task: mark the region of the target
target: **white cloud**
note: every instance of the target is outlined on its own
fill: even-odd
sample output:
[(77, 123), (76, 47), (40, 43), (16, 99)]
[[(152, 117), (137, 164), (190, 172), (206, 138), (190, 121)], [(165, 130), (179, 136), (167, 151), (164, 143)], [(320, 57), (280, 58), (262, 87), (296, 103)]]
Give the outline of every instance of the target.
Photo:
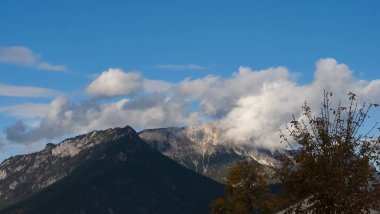
[(199, 79), (192, 80), (190, 79), (186, 79), (178, 84), (176, 87), (177, 93), (178, 93), (187, 98), (192, 99), (196, 99), (201, 97), (211, 89), (218, 86), (222, 80), (218, 77), (214, 76), (206, 76), (206, 77)]
[(137, 92), (143, 88), (143, 78), (138, 73), (134, 72), (130, 72), (126, 73), (118, 68), (109, 68), (108, 70), (103, 72), (94, 80), (90, 84), (85, 90), (90, 94), (96, 96), (106, 96), (110, 97), (114, 96), (129, 95), (133, 94)]
[(44, 117), (48, 111), (49, 107), (49, 104), (37, 103), (25, 103), (23, 104), (13, 105), (0, 107), (0, 112), (2, 112), (12, 116), (23, 118), (29, 118)]
[(5, 96), (24, 97), (49, 97), (56, 96), (57, 92), (53, 90), (46, 88), (38, 87), (18, 86), (10, 85), (0, 84), (0, 96)]
[(179, 100), (171, 99), (167, 99), (164, 94), (154, 93), (133, 101), (124, 98), (112, 103), (102, 104), (95, 101), (90, 101), (86, 103), (75, 104), (71, 104), (67, 98), (63, 97), (59, 97), (50, 104), (48, 112), (37, 127), (30, 129), (26, 126), (24, 122), (19, 121), (6, 129), (5, 131), (8, 140), (20, 143), (27, 143), (41, 140), (42, 139), (52, 139), (58, 136), (75, 133), (81, 133), (96, 129), (101, 129), (118, 126), (130, 125), (137, 129), (154, 128), (181, 124), (184, 125), (195, 119), (196, 115), (189, 113), (186, 104)]
[(372, 80), (374, 81), (366, 82), (368, 81), (363, 81), (361, 82), (363, 91), (362, 89), (358, 94), (358, 97), (364, 97), (368, 99), (367, 101), (373, 103), (379, 103), (380, 101), (380, 95), (379, 91), (380, 87), (380, 80)]
[[(287, 122), (291, 120), (292, 114), (299, 115), (301, 108), (301, 106), (306, 99), (302, 93), (305, 88), (301, 86), (297, 86), (293, 83), (287, 80), (283, 80), (275, 83), (269, 83), (263, 84), (261, 89), (254, 94), (249, 96), (240, 98), (236, 105), (221, 121), (220, 125), (225, 131), (225, 137), (239, 143), (253, 142), (255, 146), (272, 147), (279, 143), (278, 133), (279, 129)], [(321, 93), (315, 91), (315, 95), (312, 99), (319, 100)]]
[(278, 132), (290, 120), (293, 113), (297, 119), (301, 117), (301, 107), (306, 100), (315, 112), (319, 114), (320, 104), (324, 89), (334, 93), (335, 104), (340, 101), (344, 104), (347, 100), (347, 93), (353, 92), (361, 96), (361, 100), (369, 101), (379, 99), (379, 94), (375, 92), (380, 90), (379, 80), (374, 80), (370, 82), (365, 82), (355, 79), (352, 72), (347, 65), (337, 63), (335, 59), (320, 59), (316, 65), (316, 69), (313, 82), (305, 85), (298, 85), (285, 76), (279, 79), (259, 84), (260, 89), (256, 91), (252, 91), (251, 95), (245, 97), (241, 97), (234, 108), (222, 119), (221, 125), (226, 131), (225, 137), (242, 143), (253, 142), (252, 144), (271, 148), (279, 146), (278, 142), (280, 141)]
[(162, 64), (164, 65), (159, 65), (156, 67), (160, 69), (173, 70), (177, 70), (181, 71), (186, 70), (191, 70), (195, 71), (200, 70), (206, 70), (209, 68), (204, 66), (193, 64)]
[[(361, 99), (371, 102), (380, 100), (380, 80), (365, 81), (356, 79), (351, 70), (346, 65), (337, 63), (334, 59), (322, 59), (317, 62), (313, 81), (307, 84), (300, 85), (293, 78), (294, 74), (283, 67), (271, 68), (265, 70), (257, 71), (247, 67), (240, 67), (238, 71), (228, 78), (224, 78), (217, 76), (207, 76), (197, 79), (186, 79), (176, 84), (155, 80), (147, 80), (140, 76), (134, 77), (129, 76), (120, 70), (116, 72), (120, 76), (114, 84), (110, 84), (114, 79), (115, 75), (109, 75), (103, 72), (93, 83), (98, 80), (102, 83), (98, 85), (99, 91), (103, 86), (103, 95), (128, 95), (142, 89), (143, 93), (128, 99), (124, 97), (112, 102), (99, 100), (73, 104), (66, 98), (60, 97), (52, 102), (46, 115), (35, 128), (28, 127), (21, 121), (6, 129), (7, 139), (16, 142), (28, 142), (70, 134), (111, 127), (129, 125), (139, 130), (149, 128), (154, 128), (170, 126), (180, 126), (195, 123), (209, 119), (218, 120), (225, 138), (236, 143), (273, 148), (279, 146), (278, 130), (291, 120), (292, 113), (298, 118), (301, 114), (301, 107), (306, 100), (318, 113), (324, 88), (334, 93), (334, 99), (343, 101), (347, 99), (347, 94), (351, 91), (358, 94)], [(137, 84), (126, 89), (121, 86), (130, 84), (132, 78), (136, 79)], [(110, 93), (107, 87), (116, 86)], [(198, 108), (194, 107), (194, 102), (199, 104)]]
[(240, 67), (237, 73), (234, 73), (232, 77), (228, 78), (224, 78), (213, 76), (207, 76), (203, 78), (192, 80), (187, 79), (178, 84), (176, 91), (180, 96), (187, 98), (198, 99), (200, 102), (201, 113), (207, 116), (220, 118), (227, 114), (236, 104), (240, 98), (256, 93), (261, 89), (262, 85), (268, 82), (273, 82), (284, 79), (289, 77), (288, 71), (282, 67), (268, 69), (260, 71), (255, 71), (247, 67)]
[(174, 84), (159, 80), (144, 79), (143, 82), (143, 87), (144, 91), (149, 93), (154, 92), (159, 92), (168, 91)]
[(247, 67), (240, 67), (238, 73), (231, 78), (222, 80), (218, 85), (218, 87), (210, 87), (207, 93), (207, 96), (202, 99), (201, 103), (201, 107), (203, 112), (209, 115), (215, 115), (221, 117), (225, 115), (233, 109), (240, 98), (248, 96), (257, 93), (261, 89), (263, 84), (265, 84), (280, 81), (284, 79), (289, 77), (288, 71), (282, 67), (274, 68), (270, 68), (265, 70), (259, 71), (254, 71)]
[(66, 69), (64, 65), (55, 65), (42, 61), (39, 59), (39, 55), (35, 53), (30, 49), (26, 47), (20, 46), (11, 46), (3, 47), (5, 46), (1, 47), (0, 48), (0, 63), (11, 64), (28, 67), (34, 68), (42, 70), (57, 71), (65, 71)]

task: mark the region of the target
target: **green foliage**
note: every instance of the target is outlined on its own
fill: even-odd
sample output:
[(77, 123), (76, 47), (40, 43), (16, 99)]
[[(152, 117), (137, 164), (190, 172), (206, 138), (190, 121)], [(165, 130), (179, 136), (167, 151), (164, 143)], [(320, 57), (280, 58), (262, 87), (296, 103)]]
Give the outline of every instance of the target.
[(268, 213), (271, 207), (269, 202), (270, 194), (268, 188), (267, 176), (261, 166), (255, 162), (251, 161), (241, 161), (230, 170), (226, 180), (226, 188), (225, 190), (226, 198), (218, 198), (212, 202), (212, 213), (217, 214), (225, 214), (234, 213), (238, 214), (259, 213)]
[(335, 109), (331, 107), (332, 94), (325, 92), (319, 116), (314, 116), (310, 108), (306, 103), (303, 107), (303, 113), (304, 119), (300, 120), (293, 119), (285, 130), (281, 131), (282, 140), (297, 151), (294, 156), (282, 156), (282, 166), (277, 173), (284, 186), (287, 202), (295, 204), (287, 209), (287, 213), (342, 213), (368, 213), (370, 207), (374, 206), (379, 197), (380, 189), (380, 181), (378, 171), (380, 156), (380, 139), (374, 135), (375, 126), (367, 132), (362, 131), (363, 126), (370, 109), (379, 106), (375, 104), (358, 104), (355, 94), (350, 92), (348, 106), (343, 106), (340, 102)]

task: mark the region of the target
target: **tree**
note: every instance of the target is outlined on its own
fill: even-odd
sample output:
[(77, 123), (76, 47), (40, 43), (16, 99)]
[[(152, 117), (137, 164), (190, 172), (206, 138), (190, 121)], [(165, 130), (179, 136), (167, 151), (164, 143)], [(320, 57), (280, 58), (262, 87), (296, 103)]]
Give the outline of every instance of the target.
[(268, 179), (264, 168), (254, 161), (241, 161), (231, 168), (226, 179), (226, 198), (218, 198), (212, 202), (212, 213), (217, 214), (227, 214), (231, 213), (235, 214), (266, 213), (270, 209), (270, 205), (268, 201), (270, 197), (268, 186)]
[(293, 156), (282, 156), (282, 167), (278, 170), (277, 174), (284, 186), (284, 193), (289, 202), (294, 203), (285, 213), (319, 213), (323, 214), (342, 213), (369, 213), (370, 207), (375, 205), (380, 195), (379, 162), (380, 158), (380, 137), (375, 137), (374, 132), (379, 127), (374, 126), (365, 132), (363, 128), (370, 109), (379, 106), (375, 104), (358, 104), (355, 94), (350, 92), (347, 107), (339, 103), (335, 108), (331, 108), (332, 102), (332, 94), (325, 92), (319, 116), (314, 116), (309, 106), (305, 103), (303, 110), (304, 119), (298, 120), (294, 118), (285, 129), (281, 131), (282, 142), (287, 143), (295, 151)]

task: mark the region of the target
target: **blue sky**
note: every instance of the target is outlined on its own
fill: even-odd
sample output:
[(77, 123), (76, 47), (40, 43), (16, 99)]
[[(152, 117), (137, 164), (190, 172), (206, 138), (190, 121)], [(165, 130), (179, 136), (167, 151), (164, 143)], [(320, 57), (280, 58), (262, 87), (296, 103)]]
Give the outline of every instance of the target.
[[(53, 111), (52, 102), (57, 101), (61, 114), (74, 111), (73, 115), (106, 114), (103, 106), (118, 103), (131, 111), (132, 106), (138, 106), (141, 111), (128, 113), (136, 116), (132, 118), (126, 117), (125, 124), (135, 124), (137, 129), (161, 126), (177, 125), (223, 119), (240, 112), (234, 107), (242, 107), (245, 97), (262, 95), (265, 87), (251, 88), (237, 88), (244, 85), (237, 82), (248, 72), (264, 71), (266, 77), (259, 83), (275, 81), (286, 82), (301, 87), (315, 87), (316, 63), (325, 73), (350, 71), (350, 79), (345, 89), (357, 89), (365, 98), (375, 102), (378, 97), (376, 90), (380, 91), (376, 80), (380, 78), (380, 40), (379, 11), (380, 5), (379, 1), (300, 1), (115, 1), (32, 1), (0, 0), (0, 119), (1, 141), (4, 145), (0, 151), (0, 159), (16, 153), (32, 151), (45, 143), (88, 130), (123, 124), (106, 119), (105, 125), (95, 125), (84, 122), (90, 118), (67, 122), (69, 127), (78, 127), (61, 132), (41, 128), (41, 121), (46, 120), (49, 108)], [(109, 71), (100, 80), (107, 80), (118, 77), (126, 81), (113, 91), (102, 93), (98, 90), (89, 90), (89, 85), (101, 77), (102, 71)], [(10, 140), (8, 128), (13, 126), (19, 135), (29, 132), (30, 142)], [(148, 118), (155, 122), (135, 123), (134, 118)], [(205, 89), (222, 87), (219, 94), (213, 94)], [(282, 71), (269, 68), (285, 67), (287, 75), (280, 79)], [(133, 81), (141, 83), (131, 88), (123, 88), (123, 84), (133, 85)], [(262, 78), (253, 73), (252, 82)], [(152, 118), (152, 114), (163, 114), (162, 118)], [(331, 61), (318, 61), (325, 58), (335, 59), (335, 64)], [(311, 95), (296, 99), (315, 99)], [(171, 109), (165, 105), (180, 106), (176, 109)], [(347, 92), (338, 88), (337, 95)], [(43, 136), (43, 131), (56, 134)], [(184, 112), (178, 116), (171, 111)], [(222, 110), (218, 105), (230, 106)], [(95, 86), (109, 87), (108, 84)], [(39, 128), (38, 134), (32, 131)], [(231, 90), (224, 92), (225, 87)], [(244, 90), (252, 90), (251, 94)], [(343, 70), (342, 65), (348, 65)]]

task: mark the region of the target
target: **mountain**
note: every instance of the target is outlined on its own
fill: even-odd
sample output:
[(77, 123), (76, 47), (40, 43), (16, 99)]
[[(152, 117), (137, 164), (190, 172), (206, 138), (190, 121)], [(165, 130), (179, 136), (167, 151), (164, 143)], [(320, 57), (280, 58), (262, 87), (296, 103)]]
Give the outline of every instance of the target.
[(126, 127), (93, 132), (66, 140), (57, 145), (49, 144), (42, 151), (27, 155), (16, 156), (6, 160), (0, 165), (1, 179), (0, 186), (2, 207), (6, 207), (0, 213), (138, 213), (209, 213), (209, 203), (212, 199), (223, 195), (223, 186), (215, 181), (189, 170), (161, 154), (156, 150), (147, 145), (132, 128)]
[(180, 128), (174, 127), (168, 128), (152, 129), (144, 130), (138, 135), (152, 147), (160, 151), (161, 153), (188, 168), (222, 183), (230, 167), (238, 161), (249, 159), (257, 162), (270, 171), (279, 163), (276, 158), (278, 151), (273, 152), (267, 149), (250, 147), (234, 142), (229, 141), (223, 138), (222, 131), (216, 123), (208, 123), (201, 125), (196, 125)]

